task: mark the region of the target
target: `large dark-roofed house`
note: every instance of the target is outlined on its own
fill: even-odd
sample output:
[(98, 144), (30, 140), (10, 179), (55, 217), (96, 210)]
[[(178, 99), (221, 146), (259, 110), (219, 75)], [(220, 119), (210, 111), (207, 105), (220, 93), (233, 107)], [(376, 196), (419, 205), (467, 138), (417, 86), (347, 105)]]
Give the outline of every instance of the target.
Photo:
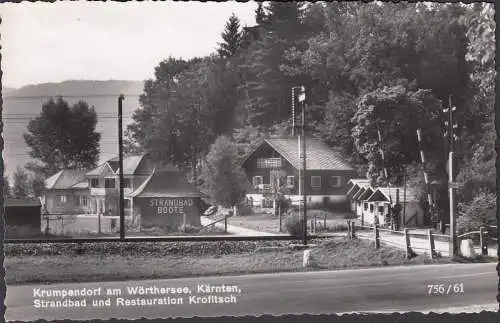
[(154, 169), (152, 173), (135, 191), (130, 194), (132, 201), (134, 217), (139, 218), (141, 229), (161, 228), (169, 230), (177, 228), (183, 225), (200, 226), (200, 204), (201, 194), (194, 186), (190, 185), (180, 171), (172, 166), (166, 166), (158, 169)]
[[(299, 155), (298, 142), (297, 138), (274, 138), (264, 140), (254, 151), (250, 153), (244, 161), (243, 166), (254, 189), (246, 196), (255, 204), (264, 206), (265, 202), (264, 194), (271, 188), (272, 180), (281, 173), (286, 173), (286, 179), (290, 194), (288, 196), (295, 205), (300, 199), (298, 186), (299, 182), (299, 169), (301, 169), (301, 162)], [(306, 139), (306, 185), (308, 197), (308, 203), (323, 203), (326, 198), (331, 201), (345, 201), (349, 180), (358, 176), (356, 171), (345, 159), (340, 152), (329, 147), (321, 141), (316, 139)]]

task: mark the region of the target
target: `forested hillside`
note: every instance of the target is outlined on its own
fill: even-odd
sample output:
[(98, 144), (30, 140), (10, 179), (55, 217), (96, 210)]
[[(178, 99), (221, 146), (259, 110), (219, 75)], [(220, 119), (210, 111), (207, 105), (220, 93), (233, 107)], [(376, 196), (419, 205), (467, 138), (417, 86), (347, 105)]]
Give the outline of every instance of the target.
[(458, 163), (458, 180), (466, 184), (459, 193), (465, 211), (479, 194), (493, 194), (495, 181), (493, 105), (494, 97), (494, 22), (492, 5), (478, 3), (471, 5), (452, 4), (331, 2), (325, 3), (259, 3), (255, 14), (258, 25), (250, 28), (240, 26), (238, 17), (230, 17), (224, 29), (218, 51), (210, 56), (187, 60), (168, 57), (155, 67), (155, 78), (146, 82), (140, 101), (143, 107), (134, 113), (135, 123), (128, 128), (128, 151), (148, 151), (159, 160), (170, 160), (191, 171), (196, 178), (202, 164), (211, 144), (221, 135), (227, 135), (235, 141), (243, 154), (264, 136), (290, 135), (291, 107), (291, 87), (303, 84), (307, 90), (307, 132), (343, 152), (358, 168), (361, 176), (368, 176), (376, 182), (384, 181), (381, 170), (383, 166), (376, 131), (381, 133), (390, 183), (402, 185), (406, 173), (408, 184), (424, 192), (423, 175), (419, 157), (416, 129), (421, 129), (428, 170), (437, 191), (438, 203), (443, 214), (447, 214), (447, 141), (443, 136), (445, 131), (443, 109), (448, 107), (450, 100), (457, 109), (454, 115), (457, 131), (456, 152)]

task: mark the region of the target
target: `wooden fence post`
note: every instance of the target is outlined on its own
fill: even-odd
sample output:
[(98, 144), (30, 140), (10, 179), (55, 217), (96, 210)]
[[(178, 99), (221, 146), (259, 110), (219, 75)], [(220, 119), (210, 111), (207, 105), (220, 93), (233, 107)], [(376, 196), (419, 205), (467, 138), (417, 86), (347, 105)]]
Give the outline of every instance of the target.
[(488, 246), (487, 246), (485, 234), (486, 234), (485, 229), (484, 227), (480, 227), (480, 242), (481, 252), (483, 256), (487, 256), (488, 254)]
[(224, 232), (227, 233), (227, 215), (225, 215), (224, 220)]
[(428, 232), (428, 236), (430, 247), (430, 258), (433, 259), (435, 255), (435, 246), (433, 234), (431, 229), (429, 229)]
[(347, 228), (348, 238), (350, 239), (352, 238), (351, 229), (351, 221), (349, 220), (347, 220)]
[(356, 231), (355, 227), (355, 223), (353, 220), (351, 223), (351, 232), (353, 240), (355, 237), (356, 239), (355, 231)]
[(409, 229), (405, 228), (404, 231), (405, 240), (406, 248), (406, 258), (409, 259), (410, 259), (411, 255), (411, 247), (410, 242)]
[(379, 228), (379, 224), (375, 224), (374, 228), (375, 238), (375, 248), (378, 249), (380, 248), (380, 239)]
[(282, 232), (282, 215), (280, 211), (279, 218), (279, 232)]
[(324, 218), (324, 224), (323, 222), (324, 226), (324, 230), (326, 231), (326, 219), (327, 217), (325, 213)]

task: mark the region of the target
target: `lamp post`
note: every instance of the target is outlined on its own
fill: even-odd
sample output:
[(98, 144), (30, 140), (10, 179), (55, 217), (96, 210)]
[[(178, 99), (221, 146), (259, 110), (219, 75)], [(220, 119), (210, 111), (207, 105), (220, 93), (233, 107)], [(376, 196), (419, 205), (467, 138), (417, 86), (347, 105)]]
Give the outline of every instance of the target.
[(449, 151), (448, 160), (448, 167), (449, 189), (449, 197), (450, 231), (450, 256), (456, 256), (458, 252), (456, 234), (456, 223), (455, 210), (456, 206), (455, 199), (455, 186), (457, 185), (454, 181), (454, 155), (455, 141), (457, 137), (454, 132), (457, 127), (457, 125), (453, 123), (453, 112), (456, 111), (456, 107), (452, 105), (452, 100), (450, 95), (449, 102), (449, 106), (447, 109), (443, 109), (443, 113), (448, 114), (448, 120), (444, 122), (447, 129), (444, 135), (448, 140)]
[(300, 187), (302, 191), (303, 209), (303, 244), (307, 246), (307, 196), (306, 173), (306, 142), (305, 119), (305, 102), (306, 96), (305, 91), (305, 87), (301, 85), (300, 90), (298, 97), (298, 101), (302, 106), (302, 122), (301, 126), (302, 138), (302, 146), (301, 141), (300, 134), (298, 141), (299, 145), (300, 157), (302, 161), (302, 176), (299, 177), (299, 181), (302, 178)]

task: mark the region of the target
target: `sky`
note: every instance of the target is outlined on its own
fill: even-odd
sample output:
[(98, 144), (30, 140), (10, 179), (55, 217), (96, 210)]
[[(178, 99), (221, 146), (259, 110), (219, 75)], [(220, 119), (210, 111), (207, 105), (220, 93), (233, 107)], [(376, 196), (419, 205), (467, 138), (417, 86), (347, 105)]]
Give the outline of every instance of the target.
[(154, 68), (161, 61), (170, 56), (187, 59), (197, 56), (205, 56), (215, 52), (226, 22), (231, 14), (235, 13), (241, 21), (241, 25), (255, 26), (254, 10), (257, 6), (256, 2), (239, 3), (232, 1), (219, 3), (213, 2), (127, 2), (123, 3), (111, 2), (63, 2), (50, 3), (0, 3), (0, 15), (3, 21), (0, 26), (2, 53), (3, 86), (17, 88), (30, 84), (82, 79), (93, 80), (143, 80), (153, 77)]

